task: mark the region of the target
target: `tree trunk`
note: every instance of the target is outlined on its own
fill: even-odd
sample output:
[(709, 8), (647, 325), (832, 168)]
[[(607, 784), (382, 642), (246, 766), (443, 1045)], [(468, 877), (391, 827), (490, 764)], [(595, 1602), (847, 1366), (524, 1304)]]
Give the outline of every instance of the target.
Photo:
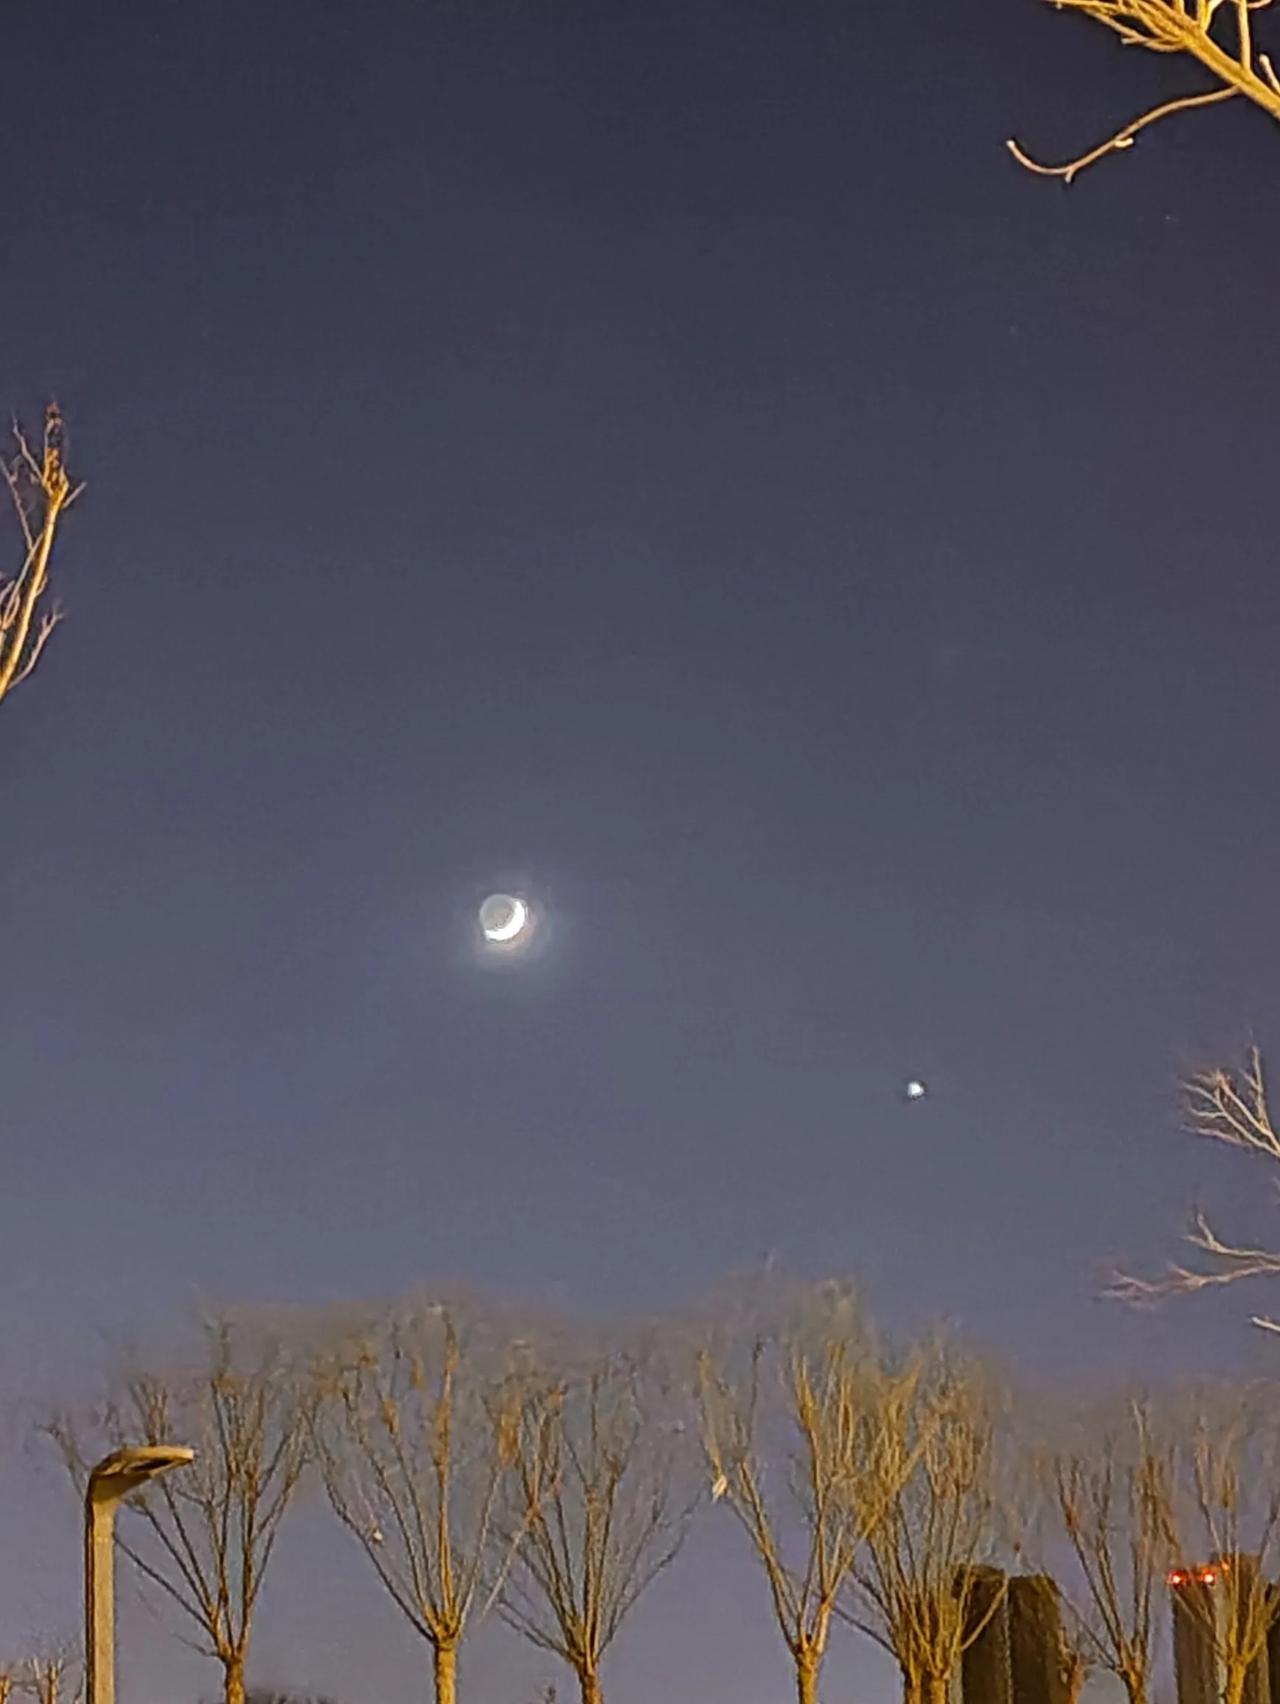
[(1125, 1704), (1147, 1704), (1147, 1678), (1143, 1672), (1142, 1675), (1121, 1675), (1120, 1683), (1125, 1691)]
[(1242, 1704), (1247, 1676), (1247, 1668), (1237, 1664), (1228, 1667), (1223, 1688), (1223, 1704)]
[(798, 1704), (818, 1704), (818, 1684), (820, 1669), (820, 1660), (811, 1652), (802, 1651), (795, 1658)]
[(948, 1677), (931, 1674), (912, 1675), (902, 1671), (902, 1692), (903, 1704), (948, 1704), (951, 1690)]
[(243, 1652), (224, 1659), (224, 1696), (225, 1704), (245, 1704), (245, 1666)]
[(578, 1674), (581, 1699), (581, 1704), (603, 1704), (603, 1695), (597, 1675), (593, 1670), (579, 1669)]
[(436, 1704), (456, 1704), (457, 1646), (449, 1643), (436, 1643), (434, 1647), (434, 1679)]

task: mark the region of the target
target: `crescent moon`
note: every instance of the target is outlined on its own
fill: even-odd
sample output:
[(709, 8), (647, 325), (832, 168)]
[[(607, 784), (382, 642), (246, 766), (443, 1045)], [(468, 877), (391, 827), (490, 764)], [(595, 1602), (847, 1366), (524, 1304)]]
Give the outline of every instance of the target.
[(504, 924), (487, 926), (484, 931), (487, 939), (495, 943), (506, 943), (515, 939), (523, 930), (528, 920), (528, 908), (525, 902), (518, 897), (513, 898), (510, 915)]

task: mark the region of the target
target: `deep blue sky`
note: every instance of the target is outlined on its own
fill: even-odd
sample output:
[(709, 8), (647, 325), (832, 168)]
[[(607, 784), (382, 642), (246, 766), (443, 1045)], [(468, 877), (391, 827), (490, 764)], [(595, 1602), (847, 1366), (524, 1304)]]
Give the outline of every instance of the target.
[[(1252, 1229), (1260, 1177), (1175, 1135), (1177, 1072), (1267, 1032), (1276, 1003), (1274, 738), (1280, 693), (1273, 380), (1280, 134), (1245, 109), (1189, 115), (1063, 190), (1019, 172), (1001, 138), (1067, 154), (1191, 78), (1030, 1), (869, 9), (841, 0), (362, 0), (78, 5), (11, 0), (5, 30), (2, 394), (33, 416), (56, 393), (88, 493), (67, 521), (56, 573), (68, 616), (36, 678), (0, 712), (4, 1373), (17, 1396), (77, 1382), (92, 1329), (179, 1311), (200, 1294), (300, 1299), (383, 1291), (435, 1273), (582, 1302), (646, 1306), (773, 1252), (799, 1270), (854, 1269), (891, 1320), (946, 1316), (1038, 1370), (1218, 1365), (1248, 1351), (1235, 1300), (1141, 1319), (1093, 1299), (1110, 1261), (1160, 1256), (1198, 1188)], [(259, 1677), (329, 1689), (350, 1704), (420, 1696), (419, 1655), (333, 1534), (296, 1529), (261, 1624)], [(741, 1631), (742, 1579), (708, 1553), (656, 1597), (618, 1652), (610, 1703), (767, 1704), (786, 1677), (767, 1626)], [(0, 1630), (10, 1640), (76, 1614), (75, 1522), (60, 1485), (22, 1455), (5, 1468)], [(540, 896), (551, 921), (540, 957), (494, 976), (469, 951), (474, 904), (509, 882)], [(136, 1704), (208, 1690), (145, 1619), (127, 1629)], [(529, 1704), (521, 1653), (495, 1639), (473, 1659), (490, 1704)], [(915, 1074), (934, 1092), (909, 1108), (897, 1092)]]

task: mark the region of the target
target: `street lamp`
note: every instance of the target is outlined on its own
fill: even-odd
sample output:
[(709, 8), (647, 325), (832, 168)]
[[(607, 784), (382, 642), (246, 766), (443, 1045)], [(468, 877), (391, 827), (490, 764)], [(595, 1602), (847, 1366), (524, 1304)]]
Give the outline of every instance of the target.
[(115, 1681), (114, 1584), (114, 1531), (116, 1514), (120, 1501), (159, 1475), (194, 1461), (196, 1452), (183, 1446), (152, 1445), (119, 1449), (98, 1463), (90, 1472), (85, 1497), (86, 1704), (114, 1704)]

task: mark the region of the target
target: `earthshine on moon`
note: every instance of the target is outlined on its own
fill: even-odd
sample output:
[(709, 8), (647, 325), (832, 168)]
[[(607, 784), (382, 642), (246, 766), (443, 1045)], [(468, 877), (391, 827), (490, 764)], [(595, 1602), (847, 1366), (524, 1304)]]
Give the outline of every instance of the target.
[(479, 910), (479, 920), (481, 931), (486, 942), (496, 946), (513, 946), (530, 926), (530, 914), (528, 904), (516, 895), (494, 894), (485, 899)]

